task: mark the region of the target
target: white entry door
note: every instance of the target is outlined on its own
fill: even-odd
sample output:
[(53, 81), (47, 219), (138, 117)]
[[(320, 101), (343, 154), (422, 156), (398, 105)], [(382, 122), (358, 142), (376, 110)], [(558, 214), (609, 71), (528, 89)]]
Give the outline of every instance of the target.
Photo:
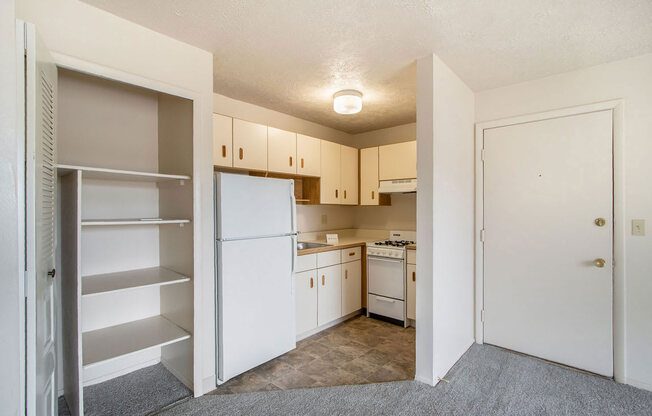
[(612, 342), (612, 249), (613, 236), (612, 111), (608, 110), (484, 130), (484, 242), (484, 342), (532, 355), (610, 377), (613, 375)]
[(57, 415), (57, 401), (55, 377), (56, 359), (56, 319), (54, 294), (55, 264), (56, 238), (55, 228), (56, 218), (56, 110), (57, 70), (42, 42), (37, 38), (34, 26), (20, 22), (18, 26), (18, 39), (25, 40), (25, 46), (18, 51), (25, 51), (24, 84), (20, 86), (24, 90), (25, 128), (25, 147), (26, 249), (27, 288), (26, 293), (26, 357), (27, 415)]

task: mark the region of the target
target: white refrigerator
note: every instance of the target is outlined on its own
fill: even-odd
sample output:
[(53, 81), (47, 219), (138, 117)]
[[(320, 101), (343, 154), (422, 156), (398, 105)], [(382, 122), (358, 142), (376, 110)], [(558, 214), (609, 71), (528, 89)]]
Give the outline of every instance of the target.
[(216, 315), (217, 367), (218, 383), (222, 383), (248, 370), (296, 348), (294, 285), (293, 278), (296, 261), (296, 206), (293, 181), (235, 174), (215, 173), (216, 283)]

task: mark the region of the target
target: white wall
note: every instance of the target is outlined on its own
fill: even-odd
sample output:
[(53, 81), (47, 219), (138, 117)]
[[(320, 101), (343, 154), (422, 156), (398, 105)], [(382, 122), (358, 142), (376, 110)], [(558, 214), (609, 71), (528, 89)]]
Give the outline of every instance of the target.
[(122, 76), (133, 76), (192, 92), (199, 97), (195, 104), (195, 110), (198, 115), (194, 130), (198, 135), (194, 148), (194, 159), (193, 186), (201, 193), (193, 220), (197, 259), (194, 276), (196, 297), (206, 294), (206, 299), (197, 301), (203, 312), (196, 317), (203, 330), (194, 333), (194, 341), (201, 352), (194, 357), (197, 364), (195, 378), (201, 380), (199, 385), (195, 384), (195, 395), (215, 387), (214, 314), (214, 302), (209, 294), (214, 292), (213, 204), (212, 189), (212, 108), (213, 104), (212, 79), (213, 58), (211, 53), (178, 41), (76, 0), (19, 0), (16, 10), (18, 18), (34, 23), (48, 48), (55, 53), (55, 60), (70, 57), (117, 71)]
[(21, 331), (20, 310), (22, 302), (19, 284), (22, 280), (19, 232), (21, 225), (20, 212), (22, 204), (19, 200), (17, 180), (22, 174), (22, 165), (19, 161), (16, 119), (16, 57), (14, 0), (0, 2), (0, 78), (0, 231), (0, 263), (2, 267), (0, 294), (0, 315), (2, 319), (0, 330), (4, 336), (0, 337), (0, 399), (4, 413), (8, 415), (18, 415), (23, 413), (22, 406), (24, 399), (22, 395), (21, 362)]
[(418, 192), (417, 213), (418, 229), (417, 274), (423, 277), (417, 281), (417, 346), (417, 378), (432, 385), (442, 378), (473, 342), (474, 307), (473, 303), (474, 241), (474, 97), (472, 92), (437, 56), (433, 55), (417, 60), (417, 100)]
[(625, 184), (624, 195), (625, 225), (625, 253), (624, 300), (616, 299), (616, 306), (624, 303), (624, 322), (615, 322), (616, 344), (620, 340), (624, 345), (624, 357), (614, 357), (624, 361), (622, 374), (616, 369), (616, 376), (619, 381), (652, 390), (652, 289), (649, 256), (652, 251), (652, 240), (650, 236), (638, 237), (631, 235), (631, 219), (652, 219), (652, 194), (649, 187), (652, 182), (652, 170), (649, 159), (652, 152), (652, 53), (641, 56), (501, 88), (476, 93), (476, 122), (485, 121), (616, 99), (624, 99), (624, 170)]

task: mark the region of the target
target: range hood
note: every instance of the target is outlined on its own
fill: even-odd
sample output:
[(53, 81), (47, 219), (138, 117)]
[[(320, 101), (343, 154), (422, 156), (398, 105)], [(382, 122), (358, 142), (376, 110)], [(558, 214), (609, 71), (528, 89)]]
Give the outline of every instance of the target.
[(417, 191), (417, 179), (403, 179), (399, 180), (380, 181), (379, 189), (378, 192), (383, 194), (396, 193), (413, 193)]

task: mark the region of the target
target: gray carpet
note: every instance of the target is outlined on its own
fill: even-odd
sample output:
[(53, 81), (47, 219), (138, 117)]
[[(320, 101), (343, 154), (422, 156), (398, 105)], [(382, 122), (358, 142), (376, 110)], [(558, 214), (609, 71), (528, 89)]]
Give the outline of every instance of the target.
[[(166, 369), (163, 365), (159, 363), (107, 381), (84, 388), (84, 405), (85, 415), (93, 416), (98, 415), (106, 416), (113, 415), (148, 415), (161, 410), (170, 405), (192, 396), (190, 390)], [(59, 416), (69, 416), (70, 412), (64, 399), (59, 397)]]
[(435, 388), (413, 381), (296, 390), (224, 395), (210, 395), (186, 401), (161, 413), (166, 416), (183, 415), (343, 415), (352, 414), (375, 415), (626, 415), (652, 415), (652, 393), (608, 380), (512, 353), (487, 345), (473, 345), (447, 375), (449, 383), (441, 382)]

